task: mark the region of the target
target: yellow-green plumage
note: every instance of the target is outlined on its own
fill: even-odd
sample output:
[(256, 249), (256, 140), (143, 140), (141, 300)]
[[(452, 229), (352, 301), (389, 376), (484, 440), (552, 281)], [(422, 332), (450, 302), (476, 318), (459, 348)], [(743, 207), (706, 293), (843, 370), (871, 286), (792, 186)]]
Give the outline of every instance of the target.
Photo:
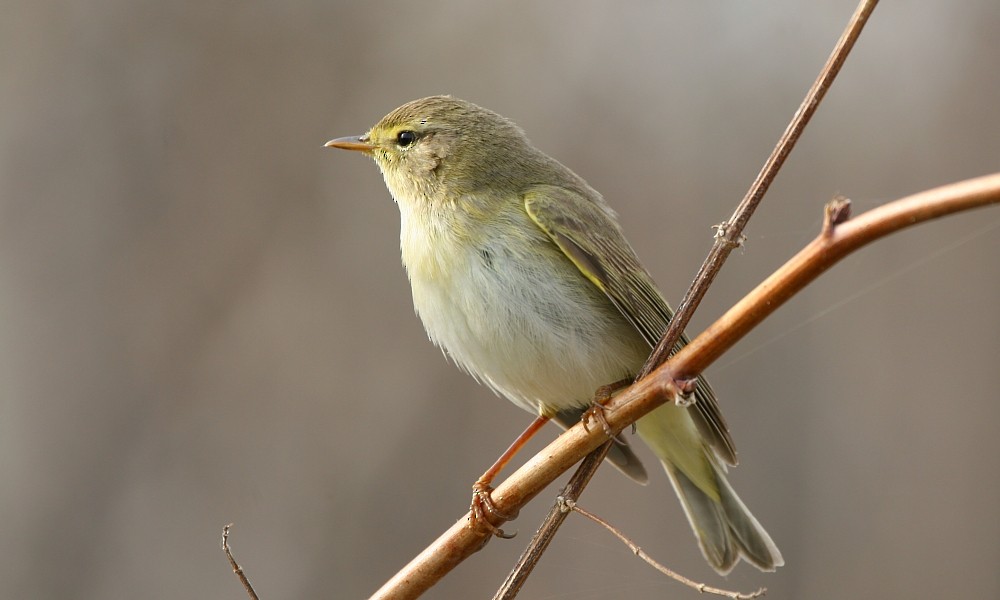
[[(572, 425), (588, 406), (597, 387), (634, 376), (669, 322), (671, 311), (623, 235), (614, 214), (603, 198), (575, 173), (533, 147), (518, 126), (491, 111), (446, 95), (413, 101), (391, 112), (363, 137), (331, 144), (372, 153), (401, 212), (401, 253), (411, 284), (415, 308), (429, 335), (464, 370), (526, 410), (554, 418), (564, 426)], [(710, 386), (703, 379), (698, 382), (692, 407), (664, 405), (637, 423), (638, 433), (662, 462), (680, 498), (707, 561), (721, 573), (729, 572), (741, 556), (765, 571), (784, 564), (778, 549), (725, 481), (723, 464), (736, 464), (735, 450)], [(645, 471), (626, 443), (620, 442), (608, 458), (632, 478), (645, 481)]]

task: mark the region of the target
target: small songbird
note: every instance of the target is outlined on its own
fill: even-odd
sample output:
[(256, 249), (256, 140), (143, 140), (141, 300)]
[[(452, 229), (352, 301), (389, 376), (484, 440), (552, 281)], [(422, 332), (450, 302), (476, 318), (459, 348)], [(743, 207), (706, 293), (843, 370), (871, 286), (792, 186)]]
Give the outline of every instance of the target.
[[(673, 313), (624, 236), (616, 216), (603, 197), (574, 172), (535, 148), (518, 126), (494, 112), (451, 96), (434, 96), (409, 102), (389, 113), (363, 136), (334, 139), (327, 146), (363, 152), (373, 157), (401, 214), (401, 250), (416, 310), (431, 340), (472, 376), (522, 408), (567, 427), (576, 423), (590, 406), (597, 388), (635, 376), (668, 324)], [(667, 403), (636, 422), (638, 434), (662, 462), (708, 563), (724, 575), (742, 558), (764, 571), (772, 571), (784, 563), (777, 546), (725, 480), (725, 465), (736, 465), (736, 451), (710, 385), (700, 378), (690, 407)], [(644, 484), (647, 472), (620, 435), (607, 458), (628, 476)], [(488, 485), (498, 466), (476, 484), (488, 501)]]

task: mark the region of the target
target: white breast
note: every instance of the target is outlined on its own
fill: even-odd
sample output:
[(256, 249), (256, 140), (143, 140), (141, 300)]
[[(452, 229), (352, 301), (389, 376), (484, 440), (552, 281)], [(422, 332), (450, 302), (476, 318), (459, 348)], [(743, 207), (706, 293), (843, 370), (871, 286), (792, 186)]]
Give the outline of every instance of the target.
[(403, 260), (410, 279), (415, 307), (431, 339), (465, 370), (526, 410), (545, 413), (588, 404), (597, 387), (628, 377), (640, 366), (649, 349), (606, 299), (525, 216), (521, 226), (532, 235), (506, 235), (498, 228), (480, 227), (475, 235), (458, 236), (456, 230), (469, 231), (463, 227), (442, 227), (442, 219), (432, 219), (401, 204), (401, 245)]

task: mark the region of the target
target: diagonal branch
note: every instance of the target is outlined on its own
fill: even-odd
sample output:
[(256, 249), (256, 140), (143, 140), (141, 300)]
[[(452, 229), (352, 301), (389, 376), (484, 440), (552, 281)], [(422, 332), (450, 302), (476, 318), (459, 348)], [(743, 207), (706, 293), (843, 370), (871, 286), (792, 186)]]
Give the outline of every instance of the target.
[(688, 290), (678, 306), (677, 311), (656, 347), (639, 373), (637, 379), (643, 378), (664, 362), (686, 328), (691, 317), (733, 249), (742, 245), (743, 231), (767, 191), (839, 72), (876, 5), (878, 0), (861, 0), (829, 58), (756, 178), (728, 221), (718, 226), (715, 244), (694, 279), (694, 283)]
[[(618, 432), (676, 395), (679, 384), (696, 376), (796, 293), (848, 254), (873, 241), (910, 226), (965, 210), (1000, 203), (1000, 172), (928, 190), (879, 207), (846, 222), (846, 204), (841, 199), (828, 206), (826, 222), (820, 235), (737, 304), (704, 332), (647, 377), (637, 382), (614, 398), (605, 416), (613, 431)], [(578, 424), (567, 431), (531, 459), (494, 490), (492, 497), (498, 509), (505, 514), (514, 514), (559, 476), (608, 439), (601, 428), (586, 429)], [(467, 557), (482, 548), (489, 535), (485, 528), (471, 529), (467, 513), (385, 584), (371, 597), (379, 599), (414, 599), (431, 587)]]

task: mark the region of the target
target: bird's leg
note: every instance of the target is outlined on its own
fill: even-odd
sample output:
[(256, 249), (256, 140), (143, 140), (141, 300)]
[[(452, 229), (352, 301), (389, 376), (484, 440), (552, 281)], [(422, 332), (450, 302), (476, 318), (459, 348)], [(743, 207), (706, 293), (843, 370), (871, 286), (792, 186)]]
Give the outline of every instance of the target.
[(504, 520), (509, 520), (517, 516), (504, 514), (495, 506), (490, 495), (493, 489), (491, 483), (497, 475), (525, 444), (529, 440), (551, 419), (545, 416), (539, 416), (520, 434), (494, 463), (473, 485), (473, 495), (470, 510), (470, 526), (474, 527), (480, 522), (495, 536), (507, 539), (514, 537), (514, 534), (507, 534), (502, 530), (492, 524), (487, 518), (487, 514), (492, 515)]
[(591, 420), (597, 421), (602, 427), (605, 433), (610, 437), (614, 437), (614, 434), (605, 417), (604, 413), (607, 409), (605, 405), (610, 401), (614, 393), (619, 390), (624, 388), (633, 383), (633, 379), (624, 379), (599, 387), (596, 391), (590, 407), (582, 414), (582, 421), (586, 429)]

